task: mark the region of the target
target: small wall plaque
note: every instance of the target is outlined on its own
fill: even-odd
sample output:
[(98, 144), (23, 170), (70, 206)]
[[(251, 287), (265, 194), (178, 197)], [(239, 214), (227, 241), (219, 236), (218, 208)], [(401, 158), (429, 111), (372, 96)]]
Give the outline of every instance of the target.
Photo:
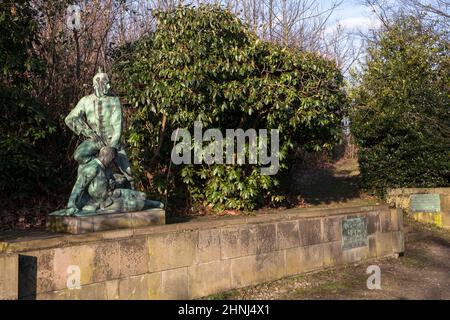
[(365, 217), (360, 217), (356, 218), (342, 219), (342, 245), (344, 250), (349, 249), (367, 246), (367, 221)]
[(414, 194), (410, 196), (410, 207), (412, 212), (439, 212), (441, 211), (440, 202), (440, 195), (438, 194)]

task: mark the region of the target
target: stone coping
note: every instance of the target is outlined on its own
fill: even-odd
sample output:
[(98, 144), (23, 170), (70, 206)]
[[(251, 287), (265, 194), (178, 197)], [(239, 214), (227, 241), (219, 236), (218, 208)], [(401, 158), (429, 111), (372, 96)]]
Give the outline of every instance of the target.
[(99, 231), (145, 227), (165, 224), (165, 210), (158, 208), (149, 209), (135, 212), (117, 213), (107, 213), (84, 216), (55, 216), (51, 215), (47, 217), (46, 225), (46, 229), (51, 232), (60, 232), (74, 234), (84, 234)]
[(403, 195), (430, 193), (445, 194), (450, 194), (450, 187), (441, 187), (437, 188), (400, 188), (388, 189), (386, 193), (390, 196)]
[(363, 213), (369, 211), (386, 210), (390, 209), (389, 205), (375, 205), (371, 206), (365, 206), (334, 208), (325, 208), (321, 207), (309, 208), (298, 208), (283, 210), (273, 210), (266, 214), (260, 214), (251, 216), (224, 217), (216, 219), (207, 219), (200, 221), (186, 222), (132, 229), (122, 229), (107, 231), (95, 232), (77, 235), (43, 232), (39, 232), (32, 235), (28, 235), (24, 232), (25, 237), (0, 237), (0, 254), (5, 253), (18, 253), (27, 251), (80, 244), (98, 241), (112, 240), (152, 234), (157, 234), (205, 229), (211, 229), (229, 226), (264, 223), (331, 216)]

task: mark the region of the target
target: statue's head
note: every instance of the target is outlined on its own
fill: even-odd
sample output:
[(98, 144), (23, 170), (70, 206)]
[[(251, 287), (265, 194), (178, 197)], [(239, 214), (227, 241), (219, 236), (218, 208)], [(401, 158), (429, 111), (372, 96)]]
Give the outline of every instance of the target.
[(116, 156), (116, 149), (112, 147), (106, 146), (107, 147), (102, 147), (99, 152), (98, 158), (102, 163), (105, 167), (109, 166), (109, 165), (113, 160)]
[(107, 74), (102, 72), (100, 68), (99, 71), (94, 77), (93, 80), (93, 84), (95, 95), (98, 97), (102, 97), (108, 94), (110, 89), (110, 82), (109, 78)]

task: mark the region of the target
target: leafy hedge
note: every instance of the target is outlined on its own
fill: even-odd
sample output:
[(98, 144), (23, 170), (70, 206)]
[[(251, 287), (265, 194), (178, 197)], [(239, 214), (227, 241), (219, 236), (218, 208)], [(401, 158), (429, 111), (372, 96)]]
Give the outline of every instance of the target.
[(43, 109), (35, 97), (32, 77), (42, 72), (42, 63), (33, 53), (33, 42), (37, 41), (37, 28), (36, 13), (29, 2), (24, 0), (16, 1), (7, 0), (0, 5), (0, 27), (2, 31), (0, 35), (0, 64), (2, 68), (0, 76), (0, 194), (6, 198), (13, 198), (30, 194), (36, 191), (36, 187), (46, 178), (50, 176), (50, 164), (45, 158), (42, 151), (37, 146), (53, 129), (48, 123)]
[(383, 194), (387, 188), (402, 187), (427, 187), (448, 186), (450, 182), (450, 46), (446, 38), (424, 25), (414, 17), (401, 17), (398, 21), (378, 36), (369, 48), (367, 61), (360, 84), (352, 92), (354, 104), (352, 116), (352, 130), (360, 149), (359, 159), (364, 188)]
[[(119, 51), (115, 66), (116, 86), (127, 102), (134, 109), (128, 137), (135, 172), (145, 190), (157, 189), (161, 193), (166, 188), (164, 176), (157, 173), (167, 169), (173, 144), (170, 139), (172, 132), (177, 128), (186, 128), (192, 132), (194, 120), (201, 121), (204, 129), (211, 128), (220, 129), (225, 137), (226, 128), (280, 129), (280, 169), (288, 168), (287, 154), (299, 145), (312, 150), (330, 149), (339, 139), (340, 113), (346, 102), (342, 76), (335, 63), (324, 59), (315, 54), (288, 50), (261, 41), (243, 25), (241, 21), (229, 12), (216, 6), (205, 5), (197, 8), (180, 7), (173, 11), (155, 13), (158, 23), (156, 31)], [(283, 200), (283, 196), (277, 192), (279, 176), (262, 176), (258, 165), (205, 165), (183, 165), (171, 167), (176, 183), (184, 184), (195, 203), (212, 206), (216, 209), (252, 209), (260, 205)]]

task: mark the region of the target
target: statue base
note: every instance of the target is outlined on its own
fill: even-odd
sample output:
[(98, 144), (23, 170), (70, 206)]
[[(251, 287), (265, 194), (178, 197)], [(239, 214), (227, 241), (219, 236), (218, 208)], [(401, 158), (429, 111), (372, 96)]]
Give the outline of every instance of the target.
[(165, 210), (157, 208), (153, 208), (137, 212), (117, 213), (103, 214), (84, 216), (47, 216), (46, 229), (53, 232), (61, 232), (73, 234), (80, 234), (101, 231), (130, 228), (136, 228), (157, 225), (161, 225), (165, 224)]

